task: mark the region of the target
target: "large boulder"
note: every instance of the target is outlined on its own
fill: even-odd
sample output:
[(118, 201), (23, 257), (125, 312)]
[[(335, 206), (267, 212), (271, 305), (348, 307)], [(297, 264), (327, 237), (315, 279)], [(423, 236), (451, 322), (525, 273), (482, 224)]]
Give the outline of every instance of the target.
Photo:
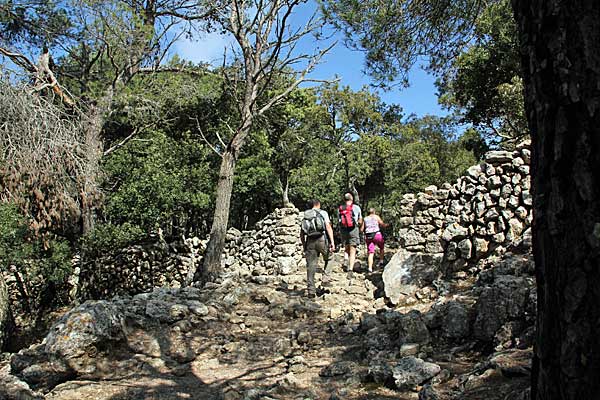
[(471, 305), (454, 300), (442, 303), (434, 304), (429, 311), (424, 315), (423, 319), (428, 328), (433, 331), (439, 332), (442, 337), (449, 340), (458, 341), (466, 339), (470, 336), (472, 316)]
[(417, 343), (424, 344), (429, 343), (430, 339), (429, 332), (420, 312), (416, 310), (413, 310), (405, 314), (400, 314), (396, 320), (396, 330), (400, 344), (409, 343)]
[(435, 254), (413, 253), (401, 248), (392, 258), (386, 266), (382, 276), (384, 284), (385, 292), (386, 297), (394, 304), (398, 304), (408, 296), (412, 296), (422, 287), (429, 285), (441, 275), (441, 257)]
[[(88, 301), (68, 312), (52, 327), (43, 343), (23, 350), (11, 357), (11, 372), (22, 379), (37, 390), (49, 390), (62, 382), (78, 376), (93, 379), (108, 379), (117, 370), (135, 373), (134, 360), (130, 359), (131, 353), (126, 348), (125, 316), (121, 307), (106, 301)], [(108, 360), (125, 360), (126, 361), (114, 363)], [(123, 358), (123, 351), (128, 354)]]
[(401, 390), (411, 390), (424, 383), (440, 373), (441, 369), (439, 365), (427, 362), (419, 358), (413, 357), (403, 357), (392, 369), (393, 378), (396, 387)]
[[(518, 277), (510, 275), (502, 275), (495, 277), (493, 284), (484, 287), (476, 304), (476, 317), (473, 328), (473, 333), (476, 339), (486, 342), (492, 342), (500, 329), (506, 324), (512, 321), (528, 323), (533, 317), (535, 297), (535, 290), (533, 278), (527, 277)], [(512, 332), (514, 336), (521, 332)]]
[(107, 301), (88, 301), (68, 312), (55, 324), (46, 337), (46, 353), (52, 358), (64, 360), (75, 368), (79, 363), (70, 363), (91, 353), (95, 353), (101, 347), (105, 348), (107, 345), (125, 340), (124, 315), (119, 307)]

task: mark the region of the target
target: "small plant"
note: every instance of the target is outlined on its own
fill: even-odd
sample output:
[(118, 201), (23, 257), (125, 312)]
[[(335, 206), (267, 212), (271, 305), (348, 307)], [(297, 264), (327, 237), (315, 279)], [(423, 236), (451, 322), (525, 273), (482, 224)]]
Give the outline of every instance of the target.
[(59, 303), (63, 300), (59, 289), (67, 280), (72, 271), (72, 254), (70, 244), (65, 240), (50, 234), (39, 236), (34, 234), (29, 225), (27, 220), (15, 205), (10, 203), (1, 203), (0, 208), (0, 268), (6, 271), (10, 271), (16, 278), (17, 286), (21, 299), (21, 306), (26, 312), (39, 311), (44, 307), (50, 307), (49, 301)]

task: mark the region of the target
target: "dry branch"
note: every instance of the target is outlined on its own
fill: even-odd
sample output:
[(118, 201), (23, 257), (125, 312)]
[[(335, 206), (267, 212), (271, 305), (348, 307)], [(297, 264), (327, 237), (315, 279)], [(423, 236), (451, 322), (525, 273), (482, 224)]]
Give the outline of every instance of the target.
[(84, 200), (93, 202), (97, 194), (90, 184), (95, 181), (98, 174), (99, 147), (98, 142), (89, 128), (89, 123), (80, 115), (74, 115), (72, 108), (67, 114), (65, 109), (59, 105), (53, 104), (51, 100), (31, 93), (26, 87), (16, 87), (0, 79), (0, 188), (0, 202), (13, 201), (28, 215), (34, 230), (38, 232), (57, 227), (74, 226), (81, 215), (81, 208)]

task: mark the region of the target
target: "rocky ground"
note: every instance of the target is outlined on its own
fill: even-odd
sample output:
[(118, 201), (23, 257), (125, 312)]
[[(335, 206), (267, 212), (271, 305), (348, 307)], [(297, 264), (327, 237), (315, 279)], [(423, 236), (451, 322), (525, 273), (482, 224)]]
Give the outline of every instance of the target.
[(337, 253), (331, 281), (320, 296), (312, 300), (304, 297), (305, 276), (301, 274), (285, 276), (254, 276), (243, 282), (232, 280), (203, 288), (161, 289), (131, 297), (118, 297), (108, 301), (89, 301), (72, 310), (60, 319), (43, 342), (13, 355), (5, 355), (0, 363), (0, 399), (113, 399), (475, 399), (523, 399), (528, 388), (531, 351), (523, 325), (522, 311), (515, 304), (529, 301), (512, 286), (524, 284), (518, 279), (528, 279), (529, 256), (517, 255), (488, 267), (482, 273), (449, 283), (444, 288), (433, 286), (422, 288), (410, 302), (394, 308), (385, 304), (380, 270), (367, 275), (362, 267), (350, 277), (342, 268), (343, 256)]

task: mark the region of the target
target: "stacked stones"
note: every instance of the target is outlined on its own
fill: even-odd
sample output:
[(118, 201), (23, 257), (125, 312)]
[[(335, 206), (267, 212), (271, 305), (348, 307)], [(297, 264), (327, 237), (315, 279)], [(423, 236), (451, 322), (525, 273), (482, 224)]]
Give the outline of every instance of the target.
[[(164, 286), (179, 287), (184, 283), (191, 266), (200, 261), (197, 251), (192, 250), (184, 243), (177, 243), (169, 244), (158, 242), (130, 246), (99, 258), (81, 263), (79, 270), (78, 285), (75, 297), (80, 300), (106, 298), (121, 294), (132, 294), (150, 291), (154, 288)], [(200, 240), (195, 241), (200, 246)]]
[(258, 276), (287, 275), (295, 273), (302, 260), (302, 249), (300, 239), (300, 215), (297, 208), (282, 208), (275, 211), (257, 223), (254, 230), (241, 232), (234, 229), (229, 229), (224, 259), (226, 275), (250, 275)]
[[(208, 240), (204, 240), (195, 237), (171, 244), (159, 242), (130, 246), (94, 260), (82, 263), (79, 272), (76, 298), (80, 300), (106, 298), (116, 295), (147, 292), (157, 287), (179, 287), (190, 281), (195, 271), (202, 263), (202, 257)], [(302, 250), (299, 235), (300, 214), (296, 208), (284, 208), (276, 210), (257, 223), (255, 229), (242, 232), (234, 228), (228, 229), (223, 260), (225, 274), (224, 278), (238, 278), (253, 275), (259, 277), (293, 274), (302, 263)]]
[(486, 154), (485, 161), (468, 169), (466, 175), (460, 177), (454, 185), (445, 184), (440, 188), (433, 186), (426, 188), (423, 193), (405, 195), (401, 202), (401, 227), (399, 234), (401, 244), (408, 252), (432, 254), (443, 261), (448, 272), (457, 272), (467, 269), (492, 253), (502, 254), (506, 247), (517, 242), (530, 225), (532, 220), (532, 202), (529, 171), (530, 153), (527, 143), (523, 143), (514, 151), (491, 151)]

